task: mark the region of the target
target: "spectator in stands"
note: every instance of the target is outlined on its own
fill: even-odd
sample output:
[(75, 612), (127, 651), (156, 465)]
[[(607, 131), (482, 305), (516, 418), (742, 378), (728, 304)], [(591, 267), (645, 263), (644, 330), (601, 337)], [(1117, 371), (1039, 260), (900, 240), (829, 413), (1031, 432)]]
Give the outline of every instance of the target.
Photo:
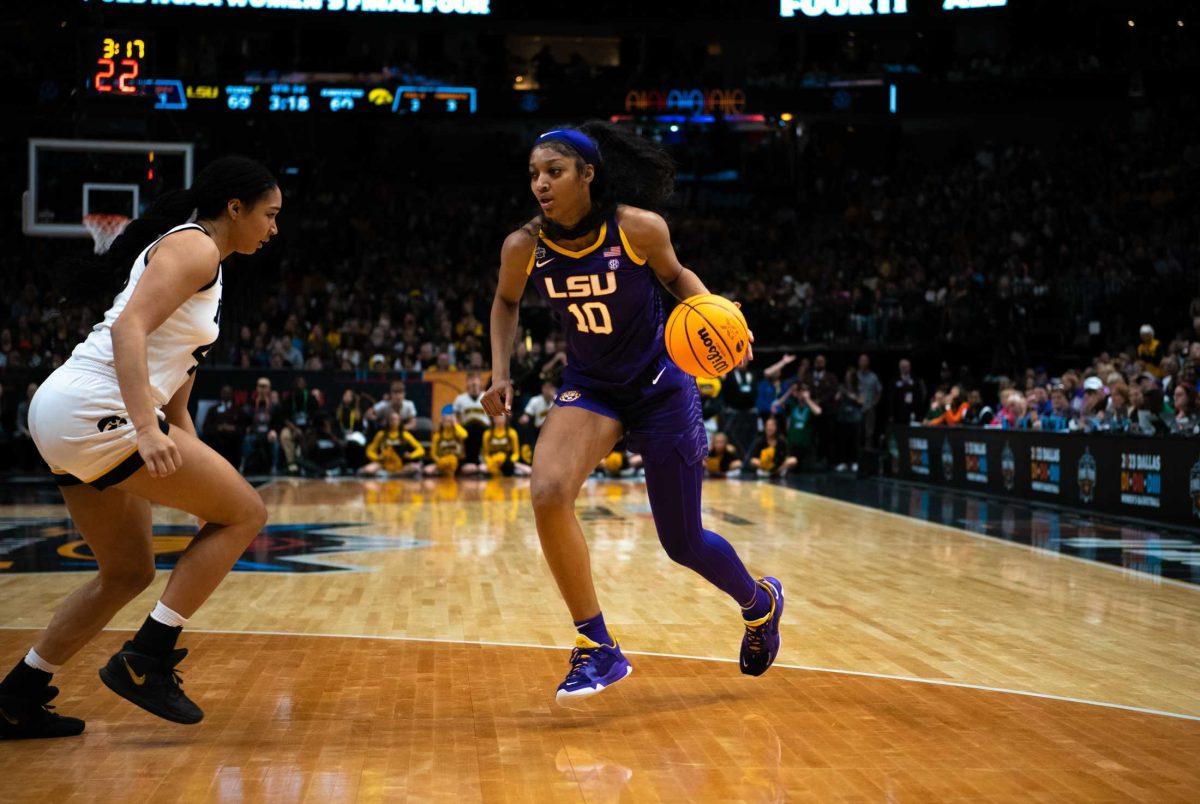
[(1057, 385), (1050, 391), (1050, 410), (1047, 414), (1039, 416), (1035, 429), (1051, 432), (1067, 432), (1076, 426), (1077, 416), (1068, 399), (1066, 389), (1061, 385)]
[(401, 414), (395, 410), (389, 410), (384, 426), (379, 429), (366, 449), (366, 455), (369, 462), (359, 470), (359, 474), (389, 474), (407, 476), (419, 475), (422, 471), (421, 461), (426, 451), (409, 430), (404, 429)]
[(343, 443), (346, 465), (349, 470), (356, 470), (366, 463), (367, 427), (362, 408), (363, 403), (358, 392), (352, 388), (346, 388), (343, 392), (341, 400), (335, 411), (334, 418), (336, 429)]
[(750, 464), (759, 477), (783, 477), (798, 466), (798, 458), (789, 454), (788, 441), (780, 435), (776, 417), (769, 417), (764, 420), (764, 430), (751, 452)]
[(209, 409), (205, 418), (201, 439), (232, 464), (236, 465), (240, 459), (241, 448), (245, 436), (244, 415), (242, 410), (234, 404), (233, 386), (225, 385), (220, 389), (218, 403)]
[(522, 443), (522, 462), (532, 464), (533, 449), (536, 444), (537, 437), (554, 403), (557, 393), (557, 388), (549, 382), (543, 382), (541, 386), (541, 393), (529, 399), (525, 406), (522, 414), (517, 423), (518, 434)]
[[(950, 390), (942, 396), (941, 414), (927, 421), (928, 424), (935, 426), (961, 426), (970, 409), (970, 404), (963, 395), (961, 386), (955, 384)], [(931, 407), (931, 414), (936, 411)]]
[(482, 449), (483, 459), (480, 469), (482, 474), (525, 477), (531, 475), (532, 468), (522, 460), (520, 440), (517, 431), (509, 425), (508, 417), (504, 414), (492, 417), (492, 427), (488, 429), (484, 436)]
[(1045, 385), (1035, 384), (1027, 390), (1027, 402), (1030, 410), (1035, 413), (1040, 417), (1050, 413), (1052, 405)]
[(433, 433), (430, 453), (433, 462), (426, 466), (424, 471), (427, 476), (453, 477), (461, 471), (467, 474), (478, 474), (478, 465), (464, 466), (463, 461), (468, 433), (457, 421), (453, 407), (448, 405), (443, 409), (441, 418)]
[(383, 427), (388, 420), (387, 417), (390, 412), (400, 413), (403, 429), (411, 431), (416, 427), (417, 410), (414, 403), (406, 398), (406, 385), (404, 381), (396, 380), (391, 383), (388, 395), (374, 405), (371, 409), (374, 421), (378, 423), (377, 426)]
[(1172, 395), (1174, 415), (1169, 422), (1169, 432), (1174, 435), (1196, 435), (1200, 430), (1200, 414), (1197, 403), (1197, 392), (1192, 388), (1183, 384), (1177, 384)]
[(1103, 382), (1098, 376), (1090, 376), (1085, 379), (1083, 384), (1084, 402), (1079, 419), (1080, 429), (1085, 432), (1091, 432), (1108, 428), (1106, 412), (1108, 401)]
[(1029, 413), (1024, 395), (1015, 389), (1010, 389), (1004, 396), (1001, 411), (993, 420), (990, 426), (994, 428), (1005, 429), (1032, 429), (1036, 421), (1035, 416)]
[(984, 402), (981, 392), (973, 388), (967, 393), (967, 411), (963, 418), (963, 424), (968, 426), (983, 427), (991, 423), (994, 416), (993, 408)]
[(931, 426), (944, 415), (947, 403), (948, 391), (938, 387), (930, 400), (929, 406), (924, 415), (921, 421), (924, 425)]
[(1129, 387), (1122, 381), (1118, 381), (1111, 386), (1106, 413), (1106, 429), (1117, 432), (1127, 432), (1135, 429), (1136, 415), (1136, 408), (1132, 405)]
[(248, 425), (243, 444), (239, 470), (244, 474), (265, 471), (272, 474), (279, 463), (279, 432), (283, 425), (282, 414), (268, 378), (261, 377), (257, 380), (255, 389), (245, 407), (243, 419)]
[(335, 476), (348, 468), (345, 455), (345, 441), (342, 437), (334, 417), (324, 411), (319, 411), (314, 418), (312, 425), (305, 431), (301, 463), (304, 474), (308, 476)]
[(898, 424), (906, 424), (919, 421), (925, 409), (926, 399), (926, 390), (923, 380), (912, 376), (911, 363), (908, 359), (901, 359), (898, 364), (899, 375), (893, 385), (891, 405), (892, 421)]
[(467, 390), (454, 399), (453, 406), (455, 417), (467, 434), (462, 470), (464, 474), (475, 473), (466, 471), (468, 466), (476, 470), (481, 463), (481, 453), (483, 436), (491, 425), (491, 420), (481, 404), (481, 399), (483, 392), (481, 377), (477, 372), (470, 372), (467, 377)]
[(293, 385), (283, 404), (283, 426), (279, 432), (279, 440), (288, 473), (299, 474), (299, 462), (302, 456), (304, 433), (311, 424), (319, 408), (319, 397), (307, 387), (307, 382), (304, 374), (297, 374), (293, 381)]
[(764, 370), (763, 375), (757, 386), (755, 407), (761, 423), (774, 415), (773, 408), (774, 402), (781, 397), (785, 390), (782, 381), (782, 370), (796, 359), (795, 354), (785, 354), (781, 359)]
[(742, 453), (747, 452), (757, 435), (758, 427), (758, 419), (755, 408), (756, 396), (756, 382), (754, 370), (748, 365), (739, 365), (731, 372), (725, 376), (721, 394), (721, 400), (724, 408), (722, 418), (725, 430), (731, 443)]
[(876, 410), (882, 395), (883, 388), (878, 376), (870, 369), (870, 356), (864, 353), (858, 358), (858, 385), (862, 403), (863, 422), (862, 427), (863, 444), (868, 447), (874, 446), (875, 442), (876, 416)]
[(833, 373), (827, 370), (825, 355), (819, 354), (814, 358), (813, 367), (808, 383), (813, 402), (823, 410), (831, 412), (829, 416), (818, 416), (815, 422), (816, 448), (818, 457), (828, 466), (834, 465), (836, 454), (836, 418), (834, 414), (839, 387), (839, 383)]
[(710, 437), (721, 427), (721, 418), (725, 408), (719, 397), (723, 384), (722, 378), (698, 377), (696, 381), (701, 401), (701, 413), (705, 428)]
[(743, 466), (740, 451), (729, 440), (726, 434), (719, 431), (713, 434), (705, 465), (708, 476), (715, 478), (725, 478), (727, 474), (740, 472)]
[(834, 458), (837, 462), (835, 471), (858, 471), (858, 452), (861, 439), (861, 431), (863, 416), (863, 398), (858, 389), (858, 371), (851, 365), (845, 370), (843, 380), (835, 394), (835, 441)]
[(1146, 370), (1161, 378), (1163, 374), (1160, 364), (1163, 357), (1162, 344), (1155, 336), (1154, 328), (1148, 324), (1143, 324), (1139, 331), (1140, 342), (1137, 347), (1137, 355)]
[(814, 421), (822, 418), (824, 410), (812, 397), (806, 382), (796, 382), (790, 386), (785, 394), (773, 404), (773, 412), (780, 412), (786, 417), (787, 425), (786, 436), (788, 444), (788, 454), (797, 458), (797, 466), (801, 468), (805, 461), (811, 459), (814, 445)]

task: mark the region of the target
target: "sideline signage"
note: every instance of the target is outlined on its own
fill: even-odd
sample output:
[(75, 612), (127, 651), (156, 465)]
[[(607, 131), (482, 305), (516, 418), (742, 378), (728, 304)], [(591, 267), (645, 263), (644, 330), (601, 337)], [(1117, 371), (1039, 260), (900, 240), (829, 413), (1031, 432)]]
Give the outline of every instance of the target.
[(1096, 434), (1090, 435), (956, 428), (893, 426), (889, 432), (889, 473), (903, 479), (1036, 501), (1041, 500), (1085, 510), (1093, 510), (1200, 527), (1200, 439)]

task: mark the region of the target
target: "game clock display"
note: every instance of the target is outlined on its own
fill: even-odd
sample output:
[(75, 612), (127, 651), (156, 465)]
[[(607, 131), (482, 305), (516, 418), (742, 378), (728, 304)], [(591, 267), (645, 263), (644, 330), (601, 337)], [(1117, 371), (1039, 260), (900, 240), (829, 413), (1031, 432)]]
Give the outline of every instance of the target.
[(106, 31), (87, 35), (83, 47), (85, 55), (84, 62), (87, 68), (86, 81), (89, 93), (97, 96), (120, 97), (135, 97), (144, 94), (143, 82), (151, 64), (152, 44), (149, 36), (126, 31)]

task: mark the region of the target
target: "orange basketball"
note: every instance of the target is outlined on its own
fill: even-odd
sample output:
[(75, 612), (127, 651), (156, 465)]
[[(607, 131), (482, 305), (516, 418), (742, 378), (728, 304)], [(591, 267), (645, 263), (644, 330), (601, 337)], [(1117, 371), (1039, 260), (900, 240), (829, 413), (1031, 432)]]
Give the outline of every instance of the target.
[(715, 294), (700, 294), (681, 301), (672, 312), (665, 327), (665, 345), (672, 360), (685, 372), (696, 377), (719, 377), (729, 372), (742, 360), (749, 345), (749, 330), (744, 316), (733, 302)]

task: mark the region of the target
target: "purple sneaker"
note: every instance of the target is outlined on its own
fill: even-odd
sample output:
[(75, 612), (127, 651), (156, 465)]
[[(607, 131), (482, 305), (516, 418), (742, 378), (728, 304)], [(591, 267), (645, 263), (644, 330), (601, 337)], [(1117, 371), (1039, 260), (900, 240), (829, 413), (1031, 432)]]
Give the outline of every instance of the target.
[(556, 701), (559, 705), (569, 708), (582, 699), (597, 694), (607, 687), (628, 676), (633, 670), (632, 666), (623, 655), (615, 640), (613, 645), (601, 645), (578, 633), (570, 659), (571, 668), (563, 681), (557, 688)]
[(780, 645), (779, 624), (784, 608), (784, 596), (781, 582), (775, 578), (767, 576), (756, 582), (768, 591), (773, 599), (772, 610), (760, 620), (745, 621), (745, 630), (741, 646), (739, 666), (743, 674), (758, 676), (766, 672), (776, 658)]

